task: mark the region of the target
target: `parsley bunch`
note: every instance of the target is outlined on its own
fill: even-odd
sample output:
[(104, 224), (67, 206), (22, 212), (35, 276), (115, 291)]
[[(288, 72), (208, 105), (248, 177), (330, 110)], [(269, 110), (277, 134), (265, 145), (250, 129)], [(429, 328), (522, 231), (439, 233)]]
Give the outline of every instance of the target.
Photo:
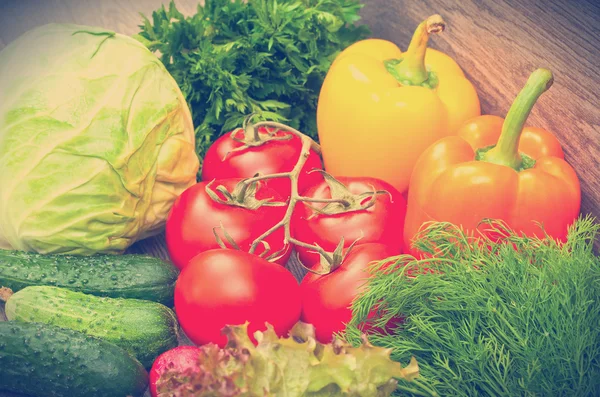
[[(403, 326), (389, 335), (373, 335), (368, 339), (375, 345), (392, 349), (392, 358), (401, 362), (415, 355), (420, 367), (420, 382), (436, 392), (423, 395), (456, 396), (560, 396), (583, 397), (600, 396), (600, 258), (593, 253), (594, 240), (599, 237), (600, 225), (590, 216), (579, 219), (570, 230), (567, 243), (560, 244), (552, 240), (518, 236), (496, 222), (490, 222), (490, 230), (494, 236), (508, 236), (500, 242), (488, 240), (481, 244), (474, 242), (455, 226), (445, 223), (432, 224), (425, 228), (415, 244), (419, 250), (435, 254), (431, 259), (417, 260), (407, 255), (394, 258), (396, 263), (382, 271), (385, 260), (372, 266), (373, 277), (364, 292), (353, 304), (354, 317), (346, 331), (346, 339), (360, 343), (358, 324), (366, 318), (372, 308), (377, 307), (383, 312), (376, 325), (382, 325), (398, 314), (407, 316)], [(424, 266), (434, 272), (410, 278), (407, 270)], [(413, 386), (400, 382), (399, 389)], [(400, 395), (417, 395), (406, 391)]]
[(368, 27), (353, 25), (360, 19), (358, 12), (362, 7), (358, 0), (206, 0), (204, 5), (199, 4), (195, 15), (187, 17), (180, 13), (172, 1), (167, 9), (163, 6), (152, 14), (152, 21), (145, 17), (140, 33), (134, 36), (152, 51), (159, 51), (162, 61), (179, 85), (191, 109), (196, 131), (198, 154), (202, 157), (209, 145), (220, 135), (240, 126), (245, 116), (254, 112), (259, 119), (283, 122), (313, 137), (317, 138), (316, 109), (319, 92), (326, 74), (335, 56), (346, 47), (370, 34)]

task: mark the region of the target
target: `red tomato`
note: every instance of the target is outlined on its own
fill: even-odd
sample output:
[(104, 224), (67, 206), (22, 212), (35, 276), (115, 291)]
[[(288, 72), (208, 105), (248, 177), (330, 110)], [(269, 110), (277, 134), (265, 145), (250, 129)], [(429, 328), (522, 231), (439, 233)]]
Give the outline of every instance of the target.
[(178, 346), (163, 353), (155, 359), (149, 374), (149, 389), (152, 397), (157, 397), (157, 382), (163, 373), (171, 369), (182, 372), (189, 368), (195, 368), (198, 366), (201, 349), (195, 346)]
[[(352, 211), (333, 215), (317, 214), (310, 218), (316, 211), (300, 202), (296, 206), (292, 223), (292, 233), (293, 237), (305, 243), (318, 245), (328, 252), (333, 252), (343, 236), (346, 248), (363, 234), (358, 244), (371, 243), (381, 243), (391, 248), (396, 252), (403, 252), (403, 231), (406, 212), (406, 200), (393, 186), (379, 179), (366, 177), (335, 177), (338, 181), (345, 185), (352, 194), (360, 194), (374, 190), (385, 190), (391, 194), (377, 194), (375, 205), (365, 210)], [(305, 194), (306, 197), (321, 199), (331, 199), (331, 192), (328, 184), (323, 179), (322, 182), (308, 189)], [(310, 253), (305, 248), (295, 247), (302, 261), (306, 266), (319, 262), (319, 254)], [(310, 203), (312, 207), (323, 208), (326, 204), (318, 203)]]
[(299, 319), (301, 308), (299, 284), (291, 273), (283, 267), (246, 252), (227, 249), (218, 249), (204, 252), (194, 257), (180, 275), (175, 286), (175, 310), (182, 328), (191, 341), (199, 345), (214, 343), (223, 348), (228, 339), (222, 334), (222, 329), (227, 325), (240, 325), (249, 320), (248, 333), (252, 341), (256, 343), (253, 335), (256, 330), (266, 330), (265, 322), (271, 324), (278, 336), (285, 336)]
[[(233, 140), (230, 133), (226, 134), (217, 139), (208, 149), (203, 160), (201, 175), (202, 180), (209, 181), (214, 179), (237, 178), (247, 178), (252, 177), (257, 173), (266, 174), (272, 174), (291, 171), (299, 160), (302, 146), (301, 139), (295, 135), (285, 131), (279, 130), (275, 132), (275, 137), (291, 136), (290, 140), (272, 140), (259, 146), (247, 148), (237, 152), (231, 152), (244, 144)], [(307, 174), (313, 169), (322, 169), (322, 162), (319, 155), (311, 149), (309, 156), (299, 177), (298, 187), (300, 192), (319, 181), (321, 176), (316, 173)], [(276, 190), (284, 197), (289, 197), (291, 192), (291, 184), (289, 178), (279, 178), (266, 181), (269, 186)], [(234, 135), (238, 139), (243, 139), (244, 134), (241, 129)], [(267, 131), (263, 128), (258, 128), (262, 133)]]
[[(286, 206), (263, 206), (255, 210), (219, 203), (211, 199), (206, 192), (206, 186), (208, 182), (200, 182), (184, 191), (176, 200), (173, 205), (166, 222), (166, 241), (169, 254), (172, 261), (179, 269), (183, 269), (191, 258), (200, 253), (211, 249), (220, 248), (214, 235), (213, 228), (217, 227), (216, 231), (228, 248), (232, 248), (220, 227), (221, 222), (227, 232), (242, 250), (248, 251), (253, 241), (258, 237), (280, 221), (285, 216)], [(274, 253), (284, 248), (284, 232), (282, 227), (265, 239)], [(256, 195), (257, 199), (273, 198), (273, 201), (285, 201), (276, 191), (265, 186), (260, 181)], [(214, 182), (210, 187), (214, 192), (218, 185), (223, 185), (231, 192), (236, 184), (241, 179), (228, 179)], [(288, 249), (285, 256), (276, 262), (285, 265), (292, 249)], [(261, 243), (254, 253), (259, 254), (264, 251), (264, 247)], [(222, 193), (217, 192), (218, 196), (224, 200)]]
[[(351, 303), (360, 291), (369, 275), (366, 271), (372, 261), (378, 261), (401, 254), (398, 250), (382, 244), (374, 243), (368, 243), (355, 246), (340, 266), (331, 273), (326, 275), (319, 275), (312, 273), (308, 273), (301, 282), (302, 312), (301, 320), (314, 325), (317, 340), (322, 343), (330, 343), (334, 333), (345, 330), (345, 324), (352, 319)], [(366, 332), (382, 332), (366, 324), (361, 329)], [(395, 320), (387, 324), (391, 327), (398, 325)], [(375, 315), (374, 310), (367, 318), (372, 319)]]

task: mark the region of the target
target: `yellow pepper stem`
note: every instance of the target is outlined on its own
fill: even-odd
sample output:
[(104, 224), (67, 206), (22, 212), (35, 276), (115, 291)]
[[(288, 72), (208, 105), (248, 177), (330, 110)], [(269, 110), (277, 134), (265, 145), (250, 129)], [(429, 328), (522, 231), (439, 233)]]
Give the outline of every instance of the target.
[(431, 34), (442, 32), (445, 28), (445, 23), (440, 15), (435, 14), (431, 16), (424, 21), (420, 23), (414, 33), (409, 46), (402, 59), (398, 64), (394, 65), (394, 75), (403, 85), (420, 85), (429, 79), (429, 73), (426, 68), (425, 63), (425, 57), (428, 41)]
[(508, 166), (516, 170), (522, 169), (523, 162), (523, 158), (518, 149), (520, 139), (524, 125), (533, 107), (540, 96), (552, 86), (553, 82), (553, 76), (552, 72), (546, 69), (541, 68), (534, 71), (530, 76), (526, 84), (517, 96), (510, 108), (504, 121), (501, 134), (499, 139), (497, 145), (488, 151), (483, 156), (482, 160), (493, 163)]

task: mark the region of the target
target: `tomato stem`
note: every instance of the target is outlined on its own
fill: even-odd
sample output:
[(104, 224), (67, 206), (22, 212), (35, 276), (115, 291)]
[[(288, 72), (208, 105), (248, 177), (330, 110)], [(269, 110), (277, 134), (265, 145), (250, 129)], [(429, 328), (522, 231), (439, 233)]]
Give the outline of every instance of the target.
[[(335, 211), (362, 210), (368, 208), (374, 204), (373, 197), (378, 194), (388, 193), (379, 191), (367, 192), (361, 195), (354, 195), (349, 192), (346, 187), (330, 175), (320, 169), (325, 178), (332, 189), (332, 197), (328, 199), (311, 198), (300, 195), (298, 189), (298, 180), (305, 164), (310, 155), (311, 149), (321, 156), (321, 148), (315, 141), (308, 136), (293, 128), (277, 122), (265, 121), (250, 125), (250, 120), (253, 114), (245, 119), (243, 127), (245, 135), (243, 140), (232, 137), (245, 145), (234, 150), (243, 150), (248, 147), (261, 145), (266, 139), (279, 140), (285, 138), (275, 136), (270, 129), (285, 131), (291, 133), (288, 138), (294, 135), (300, 138), (302, 145), (300, 155), (292, 171), (273, 174), (258, 175), (240, 181), (230, 193), (223, 185), (216, 188), (225, 196), (225, 200), (220, 199), (207, 185), (207, 192), (213, 200), (224, 204), (241, 206), (247, 208), (256, 208), (263, 205), (285, 205), (285, 203), (273, 202), (269, 199), (257, 200), (254, 195), (257, 189), (257, 183), (264, 180), (279, 178), (290, 178), (291, 193), (283, 219), (266, 231), (252, 242), (248, 252), (253, 255), (260, 244), (267, 246), (265, 239), (280, 228), (284, 228), (284, 248), (273, 255), (281, 257), (289, 248), (290, 244), (317, 252), (326, 263), (321, 263), (329, 272), (334, 270), (340, 265), (359, 239), (353, 242), (346, 250), (344, 255), (344, 239), (342, 238), (334, 252), (330, 253), (317, 245), (312, 245), (298, 240), (292, 237), (290, 225), (296, 204), (300, 202), (324, 203), (328, 205), (338, 205), (343, 208)], [(267, 133), (261, 133), (267, 137), (263, 139), (259, 132), (259, 128), (268, 129)], [(326, 206), (322, 211), (315, 208), (315, 212), (326, 213)], [(333, 191), (343, 191), (341, 195), (335, 195)], [(362, 204), (365, 198), (370, 198), (369, 202)], [(234, 243), (225, 234), (227, 240), (233, 245)], [(225, 245), (222, 240), (218, 245)], [(220, 238), (216, 236), (219, 243)]]
[(310, 147), (314, 152), (320, 156), (322, 153), (320, 145), (313, 140), (309, 137), (301, 132), (291, 127), (284, 124), (278, 122), (266, 121), (261, 121), (263, 122), (258, 122), (254, 124), (254, 128), (267, 127), (274, 128), (289, 132), (297, 136), (302, 139), (308, 138), (310, 143)]
[[(321, 151), (320, 147), (316, 142), (306, 135), (286, 125), (275, 122), (265, 121), (256, 123), (253, 127), (257, 130), (262, 127), (273, 128), (289, 132), (299, 137), (302, 142), (301, 152), (298, 160), (293, 169), (289, 172), (266, 175), (260, 175), (240, 181), (236, 189), (237, 193), (236, 198), (239, 201), (243, 201), (248, 190), (254, 184), (263, 180), (278, 178), (289, 178), (291, 185), (291, 192), (288, 206), (283, 219), (262, 234), (254, 240), (249, 249), (249, 253), (253, 254), (261, 243), (270, 235), (279, 229), (284, 227), (284, 244), (286, 247), (290, 244), (312, 250), (320, 254), (328, 263), (331, 270), (339, 265), (345, 256), (340, 255), (343, 248), (343, 238), (339, 246), (333, 254), (326, 252), (323, 248), (300, 241), (291, 236), (291, 230), (290, 226), (292, 217), (296, 204), (300, 202), (306, 202), (325, 203), (329, 204), (336, 203), (346, 207), (352, 204), (343, 198), (320, 199), (305, 197), (300, 195), (298, 189), (298, 180), (304, 166), (312, 150), (320, 155)], [(349, 253), (351, 248), (347, 249), (346, 255)]]
[[(313, 245), (305, 243), (294, 238), (289, 238), (289, 242), (297, 246), (316, 251), (317, 252), (324, 257), (327, 261), (327, 262), (332, 263), (333, 259), (331, 255), (320, 247)], [(300, 260), (298, 260), (302, 267), (309, 270), (307, 267), (302, 264)]]
[(523, 164), (523, 159), (519, 151), (519, 145), (520, 139), (524, 125), (533, 107), (540, 96), (550, 88), (553, 83), (553, 73), (547, 69), (539, 68), (532, 73), (524, 87), (517, 96), (515, 100), (510, 108), (504, 121), (501, 134), (496, 146), (489, 150), (483, 156), (481, 160), (497, 164), (508, 166), (516, 170), (520, 170)]
[(374, 205), (376, 200), (376, 196), (382, 194), (391, 194), (386, 191), (376, 191), (373, 186), (373, 191), (364, 192), (361, 194), (355, 194), (350, 191), (348, 187), (323, 170), (318, 169), (309, 172), (320, 172), (323, 176), (325, 181), (329, 187), (331, 199), (322, 199), (314, 202), (328, 203), (323, 208), (318, 208), (308, 205), (313, 211), (311, 218), (319, 214), (324, 215), (335, 215), (343, 213), (366, 210)]
[[(274, 133), (274, 131), (261, 132), (260, 127), (264, 125), (259, 123), (254, 124), (250, 122), (256, 114), (252, 113), (243, 120), (242, 128), (234, 129), (230, 135), (231, 139), (236, 142), (241, 143), (242, 145), (228, 152), (223, 159), (224, 161), (230, 154), (245, 150), (252, 147), (258, 147), (272, 141), (283, 141), (292, 139), (292, 135), (286, 134), (288, 135), (279, 136)], [(242, 139), (237, 137), (241, 129), (243, 137)], [(315, 147), (318, 147), (318, 153), (320, 153), (320, 148), (315, 142)]]
[(308, 272), (321, 276), (331, 273), (331, 271), (329, 270), (321, 271), (317, 271), (310, 268), (304, 265), (299, 258), (299, 254), (298, 257), (298, 261), (301, 267), (307, 271)]
[[(254, 253), (261, 241), (280, 228), (284, 226), (284, 244), (289, 244), (291, 238), (290, 224), (294, 209), (299, 197), (298, 186), (298, 178), (301, 171), (309, 156), (310, 152), (312, 139), (305, 135), (300, 133), (302, 142), (302, 147), (300, 156), (298, 161), (294, 167), (289, 173), (289, 176), (291, 184), (291, 191), (290, 200), (285, 214), (283, 219), (256, 239), (252, 244), (249, 251), (250, 253)], [(268, 177), (267, 175), (255, 177), (254, 179)], [(278, 127), (287, 129), (288, 127), (283, 125)]]
[(244, 136), (246, 141), (253, 142), (262, 142), (260, 136), (258, 129), (253, 126), (255, 125), (250, 124), (249, 123), (244, 130)]
[(243, 122), (242, 126), (244, 137), (244, 141), (248, 143), (261, 143), (262, 141), (260, 136), (259, 131), (251, 122), (252, 118), (256, 116), (256, 113), (252, 113), (246, 117)]
[[(223, 195), (224, 199), (220, 198), (210, 187), (213, 182), (206, 185), (206, 193), (215, 201), (223, 204), (255, 209), (263, 205), (274, 206), (286, 205), (286, 203), (274, 202), (269, 199), (258, 200), (255, 196), (258, 182), (265, 180), (279, 178), (290, 178), (291, 193), (283, 219), (266, 231), (252, 242), (248, 252), (254, 254), (259, 245), (263, 244), (267, 248), (265, 252), (269, 251), (268, 245), (264, 240), (270, 235), (279, 229), (284, 227), (284, 248), (271, 255), (276, 259), (266, 258), (271, 261), (276, 260), (286, 253), (289, 248), (290, 244), (317, 252), (326, 263), (321, 264), (331, 272), (340, 265), (359, 239), (353, 242), (346, 250), (344, 255), (344, 239), (342, 238), (334, 252), (330, 253), (317, 245), (308, 244), (293, 238), (290, 226), (295, 207), (298, 202), (309, 203), (324, 203), (328, 205), (322, 209), (314, 209), (316, 213), (330, 213), (326, 211), (335, 211), (339, 212), (363, 210), (371, 207), (374, 203), (373, 197), (378, 194), (383, 194), (388, 192), (373, 191), (357, 195), (350, 193), (346, 187), (330, 175), (322, 170), (312, 170), (322, 172), (332, 191), (332, 197), (328, 199), (311, 198), (299, 195), (298, 184), (299, 177), (310, 155), (311, 150), (321, 156), (321, 148), (313, 139), (297, 130), (281, 123), (269, 121), (264, 121), (250, 124), (251, 118), (255, 115), (249, 115), (243, 123), (244, 139), (236, 138), (239, 129), (232, 132), (232, 139), (243, 144), (229, 153), (245, 149), (249, 147), (259, 146), (270, 140), (277, 140), (290, 139), (294, 135), (301, 139), (302, 145), (300, 155), (297, 162), (291, 171), (264, 175), (258, 175), (240, 181), (231, 192), (225, 187), (220, 185), (215, 189)], [(221, 225), (225, 237), (229, 243), (237, 249), (237, 246)], [(216, 233), (216, 227), (213, 231), (218, 244), (222, 247), (226, 244)], [(283, 136), (276, 135), (273, 131), (283, 131), (291, 133)], [(337, 204), (340, 208), (327, 208)], [(370, 199), (367, 203), (363, 204), (364, 199)], [(260, 132), (260, 128), (267, 130), (267, 132)]]
[(239, 194), (237, 198), (238, 201), (243, 201), (246, 196), (248, 189), (252, 184), (263, 180), (281, 178), (287, 178), (291, 177), (291, 172), (287, 172), (283, 173), (280, 173), (264, 175), (260, 175), (250, 178), (244, 180), (239, 183), (242, 184)]
[(345, 207), (349, 207), (351, 204), (348, 200), (342, 199), (323, 199), (307, 197), (301, 196), (302, 197), (298, 197), (298, 201), (313, 203), (336, 203), (340, 204)]
[(388, 68), (399, 82), (404, 85), (425, 85), (434, 88), (428, 82), (430, 79), (430, 74), (425, 65), (425, 55), (429, 38), (432, 33), (441, 33), (445, 28), (445, 23), (440, 15), (436, 14), (429, 17), (424, 21), (419, 24), (414, 33), (408, 48), (401, 60)]

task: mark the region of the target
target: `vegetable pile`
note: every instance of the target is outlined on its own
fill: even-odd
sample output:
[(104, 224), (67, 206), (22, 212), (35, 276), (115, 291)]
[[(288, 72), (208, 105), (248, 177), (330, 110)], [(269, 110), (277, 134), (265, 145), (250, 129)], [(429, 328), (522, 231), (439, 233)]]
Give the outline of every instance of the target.
[[(426, 45), (447, 26), (439, 14), (420, 22), (406, 51), (388, 41), (365, 37), (369, 28), (355, 25), (361, 5), (356, 0), (207, 0), (192, 16), (183, 16), (172, 3), (145, 18), (135, 39), (99, 28), (55, 24), (32, 30), (0, 53), (0, 165), (5, 172), (0, 175), (0, 240), (11, 249), (0, 251), (0, 294), (8, 321), (0, 323), (1, 389), (37, 396), (78, 396), (139, 397), (148, 390), (152, 397), (203, 396), (336, 396), (340, 397), (550, 395), (597, 396), (600, 392), (600, 261), (592, 249), (600, 223), (580, 214), (581, 191), (576, 170), (568, 164), (558, 139), (551, 132), (525, 124), (538, 98), (551, 87), (554, 75), (543, 67), (533, 71), (505, 117), (481, 115), (478, 93), (456, 61)], [(134, 242), (163, 230), (169, 260), (123, 252)], [(43, 62), (31, 64), (19, 50), (27, 45), (39, 50)], [(292, 258), (307, 271), (301, 281), (287, 266)]]

